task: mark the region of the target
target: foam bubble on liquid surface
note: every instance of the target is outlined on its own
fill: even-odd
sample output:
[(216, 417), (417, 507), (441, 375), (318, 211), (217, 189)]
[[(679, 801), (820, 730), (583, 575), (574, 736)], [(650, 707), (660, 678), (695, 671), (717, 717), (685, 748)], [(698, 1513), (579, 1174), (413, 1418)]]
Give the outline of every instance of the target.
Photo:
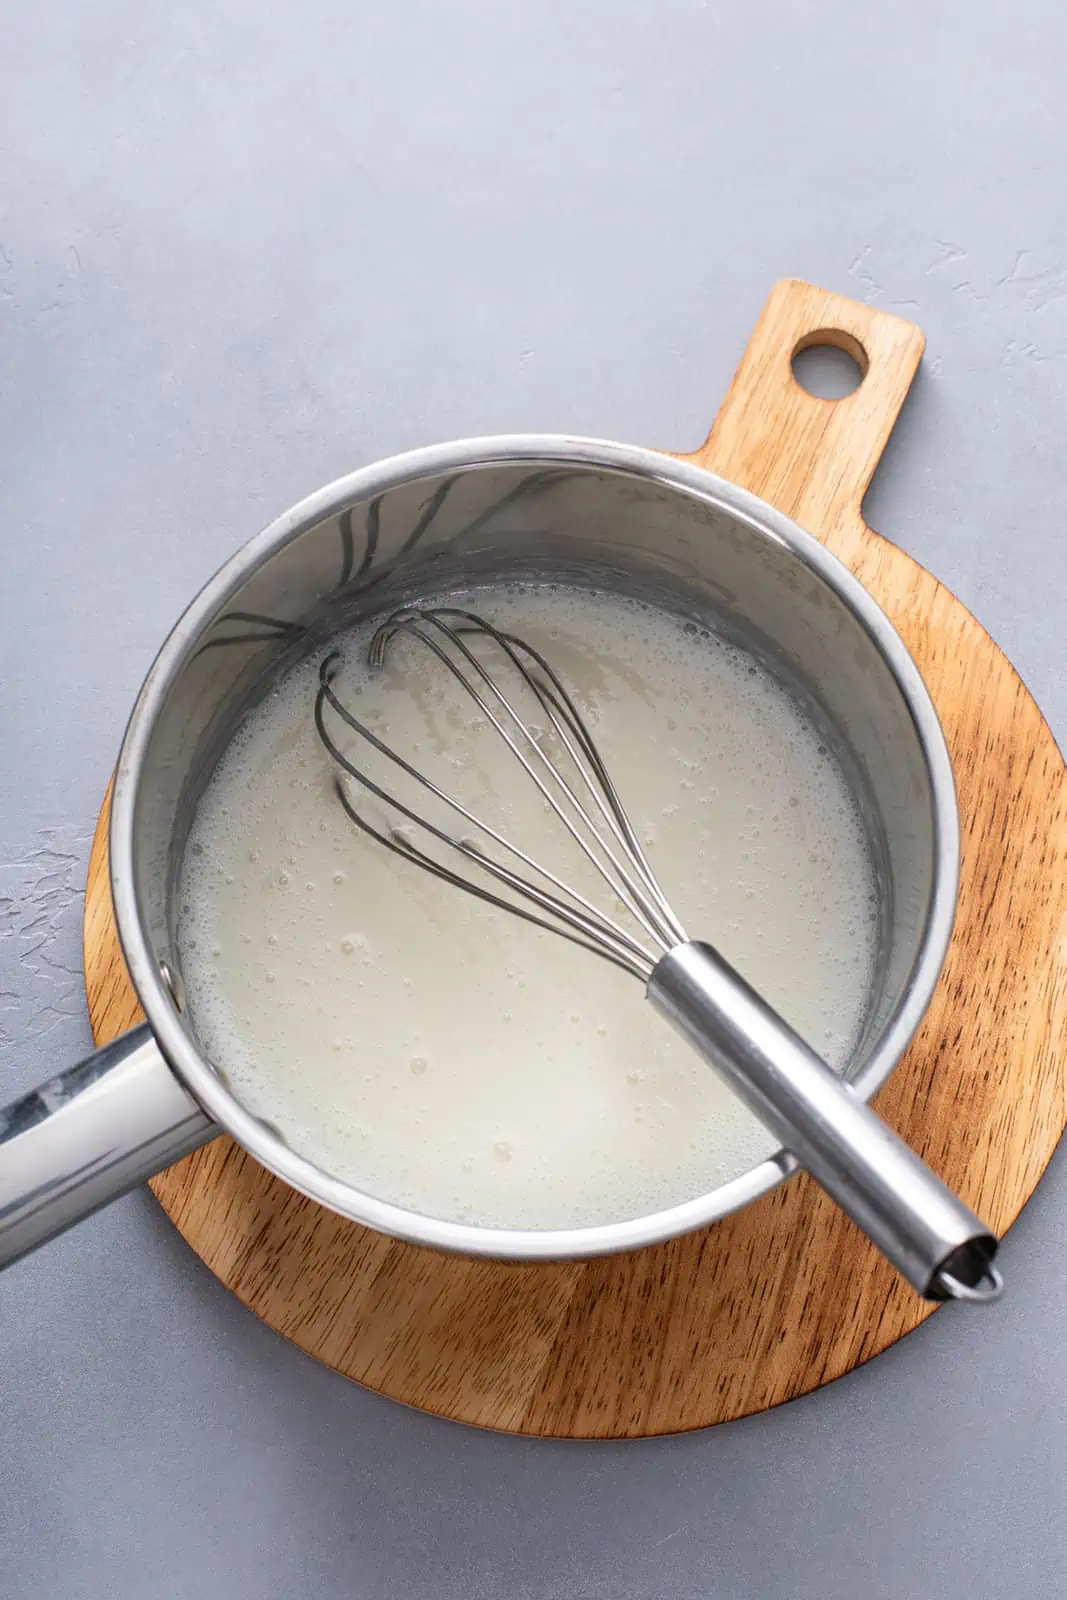
[[(476, 901), (387, 852), (346, 819), (311, 718), (320, 658), (300, 664), (253, 712), (214, 773), (198, 809), (183, 865), (179, 949), (190, 1009), (200, 1039), (245, 1105), (278, 1127), (302, 1156), (379, 1197), (440, 1217), (498, 1227), (570, 1227), (617, 1221), (690, 1200), (766, 1158), (775, 1143), (645, 1000), (641, 983), (572, 945)], [(663, 887), (691, 937), (710, 939), (833, 1065), (843, 1065), (864, 1019), (875, 954), (874, 878), (861, 823), (842, 775), (819, 733), (777, 683), (744, 653), (678, 619), (631, 601), (560, 587), (514, 588), (466, 598), (465, 602), (542, 650), (578, 701)], [(529, 781), (428, 654), (408, 645), (399, 670), (368, 671), (365, 628), (343, 639), (338, 691), (365, 722), (483, 811), (495, 807), (526, 846), (571, 877), (584, 871)]]

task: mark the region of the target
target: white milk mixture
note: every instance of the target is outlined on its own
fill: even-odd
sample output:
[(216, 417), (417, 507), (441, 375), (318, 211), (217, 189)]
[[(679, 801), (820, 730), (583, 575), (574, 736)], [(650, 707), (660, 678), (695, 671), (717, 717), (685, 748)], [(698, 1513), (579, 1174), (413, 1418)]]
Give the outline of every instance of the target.
[[(181, 890), (180, 957), (193, 1022), (207, 1052), (245, 1105), (277, 1126), (300, 1155), (379, 1197), (440, 1217), (504, 1228), (587, 1226), (644, 1214), (694, 1198), (768, 1156), (775, 1142), (646, 1001), (641, 982), (572, 945), (450, 887), (361, 834), (343, 813), (312, 717), (321, 655), (298, 666), (254, 711), (209, 782), (189, 838)], [(874, 876), (861, 823), (837, 764), (791, 698), (745, 654), (670, 616), (627, 600), (557, 587), (525, 587), (467, 596), (462, 602), (533, 643), (552, 664), (582, 709), (662, 885), (690, 936), (711, 941), (832, 1064), (843, 1065), (863, 1023), (873, 968), (876, 924)], [(366, 666), (367, 629), (342, 638), (337, 692), (366, 723), (470, 804), (504, 815), (524, 846), (565, 875), (574, 862), (567, 840), (497, 736), (471, 728), (473, 708), (428, 651), (406, 641), (378, 672)]]

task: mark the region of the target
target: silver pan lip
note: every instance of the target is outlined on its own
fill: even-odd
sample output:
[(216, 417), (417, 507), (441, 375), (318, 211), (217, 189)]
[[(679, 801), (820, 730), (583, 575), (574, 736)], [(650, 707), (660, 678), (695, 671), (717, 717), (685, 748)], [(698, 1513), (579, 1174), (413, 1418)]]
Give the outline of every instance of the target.
[(909, 709), (929, 774), (934, 807), (935, 847), (934, 880), (926, 928), (905, 995), (854, 1083), (868, 1100), (896, 1067), (929, 1005), (946, 955), (954, 921), (959, 879), (959, 820), (951, 761), (934, 706), (917, 667), (891, 622), (865, 588), (816, 538), (756, 496), (702, 469), (653, 450), (601, 440), (560, 435), (503, 435), (448, 442), (385, 459), (329, 483), (284, 512), (227, 561), (189, 605), (165, 640), (135, 702), (121, 750), (113, 793), (110, 832), (111, 885), (121, 946), (139, 998), (166, 1060), (207, 1112), (266, 1168), (303, 1194), (344, 1216), (388, 1235), (444, 1250), (514, 1260), (583, 1258), (646, 1246), (715, 1222), (771, 1191), (797, 1168), (785, 1150), (687, 1203), (639, 1217), (588, 1227), (546, 1230), (491, 1229), (435, 1218), (386, 1202), (332, 1176), (297, 1154), (234, 1099), (187, 1035), (158, 969), (137, 898), (133, 859), (134, 821), (140, 774), (153, 727), (167, 694), (214, 619), (260, 564), (310, 527), (354, 500), (369, 499), (423, 477), (494, 464), (544, 463), (620, 471), (702, 501), (792, 551), (845, 602), (887, 663)]

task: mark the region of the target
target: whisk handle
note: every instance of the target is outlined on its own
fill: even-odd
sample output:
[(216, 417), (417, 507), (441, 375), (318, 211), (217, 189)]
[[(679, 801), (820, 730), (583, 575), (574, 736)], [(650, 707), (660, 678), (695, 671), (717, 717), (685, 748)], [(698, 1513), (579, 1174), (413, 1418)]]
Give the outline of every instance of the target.
[(999, 1242), (986, 1226), (748, 984), (712, 947), (695, 941), (676, 946), (656, 965), (648, 984), (648, 997), (885, 1255), (921, 1295), (929, 1299), (992, 1300), (1003, 1284), (992, 1262)]

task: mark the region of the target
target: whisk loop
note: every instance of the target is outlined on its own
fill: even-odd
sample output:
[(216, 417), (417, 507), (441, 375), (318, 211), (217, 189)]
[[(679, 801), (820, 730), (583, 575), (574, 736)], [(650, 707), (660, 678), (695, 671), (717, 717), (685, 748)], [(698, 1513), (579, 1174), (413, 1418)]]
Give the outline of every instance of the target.
[[(687, 938), (655, 877), (585, 721), (568, 691), (544, 657), (530, 643), (502, 631), (475, 613), (450, 607), (401, 607), (376, 630), (369, 647), (370, 664), (381, 667), (396, 636), (412, 638), (433, 653), (470, 698), (472, 705), (520, 764), (545, 802), (635, 926), (626, 926), (431, 779), (357, 717), (333, 688), (341, 657), (335, 652), (323, 661), (314, 713), (318, 735), (338, 768), (337, 792), (349, 819), (384, 846), (466, 892), (571, 940), (647, 982), (660, 956)], [(327, 710), (408, 778), (475, 830), (473, 834), (449, 832), (382, 785), (336, 743), (327, 723)], [(507, 898), (429, 855), (404, 827), (375, 827), (353, 798), (354, 785), (375, 797), (405, 821), (466, 859), (519, 898)], [(500, 669), (514, 678), (525, 707), (501, 685)], [(494, 672), (466, 641), (478, 639), (495, 663)], [(545, 749), (550, 728), (558, 751)], [(530, 717), (546, 717), (547, 730)]]

